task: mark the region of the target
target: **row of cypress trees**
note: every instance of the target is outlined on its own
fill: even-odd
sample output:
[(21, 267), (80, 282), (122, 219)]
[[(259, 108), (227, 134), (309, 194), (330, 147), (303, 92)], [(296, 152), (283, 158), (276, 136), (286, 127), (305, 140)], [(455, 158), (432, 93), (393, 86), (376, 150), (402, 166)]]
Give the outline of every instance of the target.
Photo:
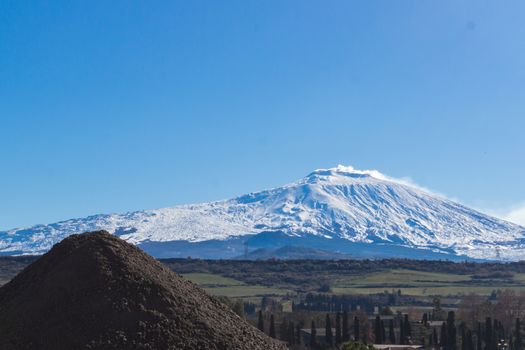
[[(273, 338), (276, 338), (275, 325), (274, 316), (272, 313), (270, 316), (270, 323), (268, 335)], [(258, 314), (258, 329), (262, 331), (262, 332), (266, 332), (265, 331), (264, 319), (262, 311), (260, 310)]]
[[(514, 330), (507, 334), (502, 324), (498, 320), (487, 317), (484, 326), (479, 321), (477, 331), (473, 332), (463, 322), (459, 327), (461, 338), (461, 350), (499, 350), (503, 348), (511, 350), (524, 350), (524, 345), (521, 333), (521, 323), (519, 318), (516, 319)], [(444, 350), (457, 350), (458, 339), (454, 311), (449, 311), (446, 321), (442, 324), (439, 339), (435, 328), (429, 338), (429, 345), (437, 345)], [(332, 321), (329, 314), (326, 315), (325, 326), (326, 342), (331, 345), (337, 345), (350, 340), (350, 332), (348, 312), (336, 313), (335, 326), (335, 335), (332, 328)], [(377, 314), (374, 325), (375, 344), (396, 344), (396, 337), (393, 320), (389, 319), (388, 334), (388, 340), (383, 320)], [(301, 325), (283, 320), (280, 329), (280, 339), (286, 341), (291, 345), (300, 344), (300, 333)], [(412, 335), (411, 324), (406, 314), (400, 324), (399, 344), (408, 344)], [(357, 315), (354, 319), (353, 341), (363, 340), (366, 344), (366, 337), (360, 337), (360, 323)], [(270, 317), (270, 323), (268, 333), (270, 337), (276, 338), (275, 322), (273, 313)], [(312, 319), (311, 326), (311, 346), (317, 345), (316, 325)], [(259, 310), (258, 327), (261, 331), (265, 332), (263, 312)], [(474, 334), (476, 338), (476, 346), (474, 346)], [(508, 344), (504, 342), (508, 338)]]
[[(348, 314), (347, 310), (343, 312), (337, 312), (335, 322), (335, 335), (332, 327), (332, 321), (330, 317), (330, 314), (326, 314), (325, 325), (325, 340), (326, 344), (331, 345), (338, 345), (342, 343), (350, 340), (350, 335)], [(311, 327), (310, 346), (317, 346), (317, 335), (315, 323), (316, 322), (312, 321)], [(359, 335), (360, 331), (359, 324), (359, 319), (356, 315), (354, 318), (354, 340), (359, 342)]]
[[(291, 345), (301, 344), (300, 331), (303, 325), (299, 324), (296, 325), (293, 321), (288, 321), (287, 322), (285, 318), (280, 324), (279, 335), (279, 339), (287, 342)], [(273, 338), (277, 338), (276, 334), (275, 323), (275, 319), (272, 313), (270, 316), (270, 323), (268, 331), (268, 335)], [(258, 329), (265, 333), (265, 326), (263, 314), (261, 309), (258, 314)]]
[[(346, 311), (341, 313), (339, 311), (336, 315), (335, 328), (335, 335), (332, 328), (332, 321), (329, 314), (326, 315), (325, 324), (325, 338), (326, 343), (331, 345), (335, 344), (337, 345), (350, 340), (348, 313)], [(295, 326), (293, 322), (282, 321), (280, 329), (280, 339), (286, 341), (291, 345), (300, 344), (301, 341), (300, 336), (300, 325)], [(317, 329), (314, 321), (312, 319), (311, 326), (310, 346), (317, 346)], [(359, 342), (360, 336), (359, 317), (354, 317), (354, 340)], [(268, 335), (276, 339), (275, 322), (273, 314), (271, 314)], [(258, 314), (258, 329), (265, 333), (265, 324), (262, 311), (260, 310)]]
[[(478, 322), (476, 331), (470, 330), (465, 323), (461, 323), (459, 327), (461, 340), (461, 350), (498, 350), (502, 349), (517, 350), (524, 350), (524, 345), (521, 330), (521, 323), (519, 318), (516, 319), (514, 328), (511, 332), (506, 332), (501, 322), (495, 319), (493, 320), (488, 316), (483, 324)], [(444, 350), (457, 350), (458, 339), (457, 338), (457, 329), (455, 323), (455, 315), (454, 311), (449, 311), (446, 322), (442, 324), (439, 340), (435, 328), (429, 338), (429, 345), (437, 345)], [(473, 341), (475, 336), (476, 342)]]
[[(350, 325), (347, 311), (335, 313), (335, 344), (340, 344), (350, 340)], [(359, 341), (359, 319), (356, 315), (354, 318), (354, 336), (352, 340)], [(326, 324), (330, 324), (330, 333), (332, 332), (331, 329), (330, 315), (328, 313), (326, 316)], [(328, 332), (328, 325), (327, 330)]]
[[(396, 344), (396, 337), (394, 325), (394, 320), (392, 319), (389, 320), (389, 325), (388, 340), (386, 336), (385, 325), (378, 314), (375, 319), (374, 325), (374, 329), (375, 343), (378, 344)], [(411, 325), (407, 315), (405, 315), (403, 319), (400, 323), (400, 329), (399, 344), (408, 344), (412, 335)]]

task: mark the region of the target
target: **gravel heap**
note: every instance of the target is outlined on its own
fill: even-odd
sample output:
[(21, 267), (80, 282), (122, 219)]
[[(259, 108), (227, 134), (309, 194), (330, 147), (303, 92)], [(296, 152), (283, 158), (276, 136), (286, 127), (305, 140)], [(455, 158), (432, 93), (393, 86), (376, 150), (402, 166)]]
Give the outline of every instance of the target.
[(194, 284), (184, 279), (136, 247), (104, 231), (98, 231), (69, 237), (54, 246), (51, 250), (25, 269), (10, 282), (0, 289), (0, 349), (156, 349), (224, 349), (269, 350), (285, 348), (250, 325), (228, 308)]

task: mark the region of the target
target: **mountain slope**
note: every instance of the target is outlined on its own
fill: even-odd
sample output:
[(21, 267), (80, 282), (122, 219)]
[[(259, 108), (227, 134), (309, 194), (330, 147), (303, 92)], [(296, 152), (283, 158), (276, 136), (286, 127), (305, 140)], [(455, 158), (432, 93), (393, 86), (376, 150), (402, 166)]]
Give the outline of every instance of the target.
[(203, 204), (178, 206), (164, 209), (141, 211), (124, 214), (100, 215), (0, 233), (0, 251), (7, 253), (38, 253), (46, 251), (56, 242), (69, 234), (101, 229), (106, 229), (135, 244), (181, 241), (194, 243), (212, 240), (224, 241), (265, 232), (280, 232), (290, 237), (335, 239), (353, 243), (371, 243), (393, 247), (406, 247), (486, 259), (518, 260), (525, 251), (525, 228), (483, 214), (447, 199), (426, 192), (418, 188), (389, 178), (375, 171), (361, 171), (348, 167), (340, 166), (336, 168), (316, 170), (301, 180), (279, 188), (253, 193), (229, 200)]

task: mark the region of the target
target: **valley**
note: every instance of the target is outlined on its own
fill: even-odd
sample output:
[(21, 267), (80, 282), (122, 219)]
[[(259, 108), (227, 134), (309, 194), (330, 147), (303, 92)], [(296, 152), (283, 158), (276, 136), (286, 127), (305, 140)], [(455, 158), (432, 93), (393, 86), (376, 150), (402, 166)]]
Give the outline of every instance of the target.
[[(488, 296), (498, 290), (507, 289), (525, 293), (525, 263), (487, 263), (413, 260), (403, 259), (359, 260), (260, 260), (256, 261), (234, 260), (160, 259), (159, 261), (189, 280), (197, 284), (213, 295), (224, 296), (235, 298), (260, 298), (266, 296), (278, 297), (311, 293), (324, 293), (338, 295), (366, 295), (400, 291), (402, 295), (425, 298), (440, 297), (452, 297), (459, 298), (470, 293)], [(0, 283), (5, 284), (26, 266), (38, 257), (0, 257)]]
[[(422, 343), (430, 346), (433, 339), (433, 331), (446, 317), (447, 313), (453, 312), (473, 330), (477, 322), (488, 317), (500, 320), (506, 329), (511, 329), (514, 318), (524, 312), (519, 305), (525, 305), (525, 262), (500, 263), (496, 262), (451, 261), (400, 259), (349, 259), (333, 260), (311, 259), (285, 260), (276, 259), (258, 260), (210, 260), (190, 258), (182, 259), (157, 259), (162, 265), (198, 286), (224, 304), (248, 322), (262, 330), (271, 337), (283, 341), (292, 349), (306, 349), (297, 342), (308, 344), (308, 338), (303, 338), (311, 321), (322, 326), (327, 324), (327, 318), (341, 317), (342, 311), (347, 312), (354, 321), (358, 318), (362, 328), (360, 336), (367, 342), (377, 341), (378, 337), (373, 325), (377, 317), (395, 324), (394, 334), (397, 339), (402, 336), (402, 325), (408, 316), (415, 344)], [(24, 256), (20, 257), (0, 257), (0, 280), (3, 284), (10, 280), (29, 264), (36, 261), (40, 256)], [(426, 318), (433, 321), (428, 325), (419, 321)], [(300, 328), (290, 332), (291, 326)], [(318, 339), (324, 342), (322, 335)]]

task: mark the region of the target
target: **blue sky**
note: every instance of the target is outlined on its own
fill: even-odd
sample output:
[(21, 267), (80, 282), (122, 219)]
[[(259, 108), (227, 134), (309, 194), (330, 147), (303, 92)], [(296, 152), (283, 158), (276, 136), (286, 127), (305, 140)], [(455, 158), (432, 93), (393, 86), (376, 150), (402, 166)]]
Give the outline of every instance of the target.
[(318, 168), (349, 164), (357, 168), (375, 169), (394, 177), (410, 177), (417, 183), (472, 206), (503, 216), (525, 203), (525, 40), (525, 3), (521, 1), (253, 1), (136, 1), (44, 2), (0, 1), (0, 230), (99, 213), (118, 212), (221, 199), (290, 182)]

